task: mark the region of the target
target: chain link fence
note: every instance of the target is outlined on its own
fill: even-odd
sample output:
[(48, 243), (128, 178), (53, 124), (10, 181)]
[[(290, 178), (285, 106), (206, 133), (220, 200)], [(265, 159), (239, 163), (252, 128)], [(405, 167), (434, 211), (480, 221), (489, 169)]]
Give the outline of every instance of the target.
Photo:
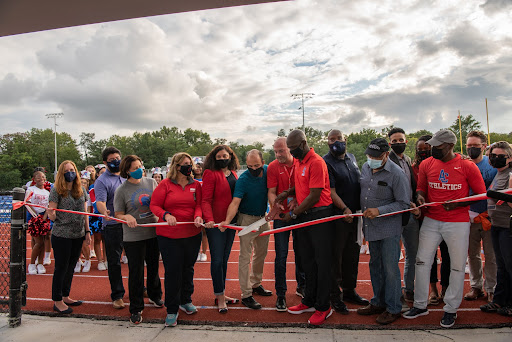
[(0, 192), (0, 313), (8, 312), (9, 296), (10, 270), (10, 248), (11, 222), (12, 200), (12, 192), (4, 192)]

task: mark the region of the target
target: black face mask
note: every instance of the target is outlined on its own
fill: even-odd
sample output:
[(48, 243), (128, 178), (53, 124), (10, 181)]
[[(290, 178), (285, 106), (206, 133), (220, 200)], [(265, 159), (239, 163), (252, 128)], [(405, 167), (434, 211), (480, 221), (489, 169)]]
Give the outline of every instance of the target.
[(180, 165), (180, 167), (179, 172), (186, 176), (190, 176), (190, 175), (192, 171), (192, 165)]
[(390, 145), (393, 151), (397, 154), (401, 154), (405, 151), (406, 147), (406, 143), (395, 143)]
[(336, 156), (340, 156), (344, 154), (346, 151), (346, 142), (336, 141), (334, 143), (329, 145), (329, 148), (332, 154)]
[(471, 159), (476, 159), (480, 156), (482, 152), (481, 148), (477, 147), (470, 147), (466, 149), (468, 150), (467, 151), (468, 155)]
[(447, 153), (444, 152), (444, 149), (439, 149), (435, 147), (432, 147), (432, 157), (436, 159), (441, 160), (445, 157)]
[(230, 159), (217, 159), (219, 160), (215, 160), (215, 165), (217, 168), (222, 169), (228, 166), (230, 162)]
[(115, 173), (119, 172), (120, 160), (116, 159), (115, 159), (110, 162), (107, 163), (108, 169), (111, 171), (109, 172)]
[(253, 177), (258, 177), (261, 173), (263, 171), (263, 167), (260, 167), (256, 169), (248, 168), (248, 169), (250, 173)]
[(304, 150), (300, 147), (302, 144), (301, 142), (298, 147), (292, 150), (290, 150), (291, 155), (296, 159), (302, 159), (304, 152)]
[(423, 151), (417, 151), (417, 154), (420, 160), (422, 161), (428, 158), (432, 155), (431, 152), (431, 150), (425, 150)]
[(506, 160), (508, 159), (504, 156), (495, 156), (491, 155), (489, 158), (489, 161), (490, 165), (497, 169), (505, 167), (507, 164)]

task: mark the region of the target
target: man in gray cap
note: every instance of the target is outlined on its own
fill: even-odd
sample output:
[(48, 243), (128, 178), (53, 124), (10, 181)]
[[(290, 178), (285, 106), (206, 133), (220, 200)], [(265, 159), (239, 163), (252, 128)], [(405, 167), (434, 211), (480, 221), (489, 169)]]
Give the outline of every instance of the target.
[[(403, 314), (404, 318), (411, 319), (428, 314), (427, 303), (428, 299), (430, 271), (435, 251), (440, 242), (444, 240), (448, 247), (451, 263), (451, 269), (448, 287), (444, 297), (444, 313), (440, 325), (447, 328), (453, 326), (457, 317), (457, 310), (462, 300), (465, 271), (465, 264), (468, 253), (470, 226), (468, 206), (474, 202), (467, 202), (445, 203), (441, 206), (430, 206), (426, 208), (424, 221), (420, 230), (419, 243), (416, 261), (416, 276), (414, 302), (413, 308)], [(432, 146), (432, 157), (425, 160), (420, 164), (417, 189), (417, 203), (420, 205), (426, 202), (444, 202), (467, 197), (471, 188), (475, 194), (486, 193), (484, 181), (478, 168), (474, 163), (454, 153), (453, 149), (457, 140), (455, 134), (449, 130), (439, 130), (427, 143)]]
[(361, 190), (360, 201), (363, 212), (363, 227), (365, 238), (369, 242), (370, 254), (370, 273), (374, 296), (368, 305), (357, 310), (357, 314), (364, 315), (380, 314), (375, 321), (381, 324), (389, 324), (399, 318), (402, 307), (400, 299), (401, 295), (401, 277), (398, 265), (400, 254), (400, 239), (402, 231), (402, 215), (393, 215), (379, 218), (380, 215), (410, 208), (411, 192), (409, 183), (402, 169), (393, 162), (388, 162), (390, 148), (387, 141), (381, 137), (372, 141), (365, 152), (367, 156), (367, 162), (363, 165), (361, 173)]

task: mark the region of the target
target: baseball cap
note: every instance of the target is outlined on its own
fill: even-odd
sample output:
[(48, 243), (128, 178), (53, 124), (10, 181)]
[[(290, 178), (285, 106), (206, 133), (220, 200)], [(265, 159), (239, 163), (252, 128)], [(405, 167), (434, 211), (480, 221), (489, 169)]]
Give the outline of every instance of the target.
[(456, 136), (452, 131), (447, 129), (437, 131), (430, 140), (426, 141), (426, 143), (432, 146), (438, 146), (444, 143), (447, 143), (456, 144), (457, 140)]
[(376, 138), (371, 141), (369, 145), (365, 151), (365, 154), (370, 156), (373, 157), (379, 157), (385, 152), (389, 151), (390, 148), (388, 142), (383, 138)]

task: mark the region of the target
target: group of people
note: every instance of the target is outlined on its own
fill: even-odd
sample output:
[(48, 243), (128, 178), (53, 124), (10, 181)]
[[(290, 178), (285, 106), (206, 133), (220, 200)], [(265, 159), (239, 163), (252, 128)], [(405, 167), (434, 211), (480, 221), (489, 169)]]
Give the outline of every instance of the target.
[[(167, 307), (166, 326), (176, 326), (180, 309), (187, 314), (197, 313), (197, 307), (192, 303), (194, 266), (206, 249), (201, 250), (202, 241), (206, 238), (210, 250), (213, 293), (219, 313), (228, 313), (228, 305), (240, 303), (255, 311), (262, 307), (254, 296), (272, 296), (273, 292), (262, 286), (263, 269), (270, 236), (262, 233), (271, 229), (268, 223), (261, 223), (270, 204), (274, 229), (315, 221), (301, 228), (291, 230), (295, 260), (296, 294), (303, 298), (300, 304), (288, 307), (286, 301), (287, 286), (286, 271), (290, 231), (274, 233), (276, 310), (293, 314), (312, 313), (308, 320), (311, 325), (320, 325), (335, 312), (349, 314), (345, 301), (361, 305), (357, 312), (361, 315), (377, 315), (376, 322), (387, 325), (400, 317), (411, 319), (428, 314), (427, 305), (435, 305), (442, 299), (445, 303), (441, 327), (453, 327), (463, 297), (464, 271), (469, 249), (471, 291), (464, 298), (470, 301), (487, 295), (488, 303), (481, 307), (482, 311), (512, 316), (512, 236), (509, 226), (512, 204), (491, 199), (474, 202), (449, 202), (473, 194), (484, 194), (488, 187), (498, 191), (511, 187), (512, 149), (507, 142), (497, 142), (488, 147), (486, 136), (478, 131), (469, 133), (466, 143), (469, 158), (453, 152), (457, 137), (447, 129), (418, 139), (413, 160), (405, 154), (407, 139), (403, 129), (393, 128), (388, 135), (389, 140), (382, 138), (372, 140), (365, 152), (367, 160), (360, 170), (341, 130), (332, 129), (327, 138), (329, 152), (322, 158), (309, 146), (304, 132), (295, 130), (275, 141), (273, 147), (276, 159), (267, 166), (260, 150), (250, 150), (246, 156), (247, 170), (238, 177), (239, 159), (228, 145), (217, 145), (205, 158), (199, 174), (193, 158), (185, 152), (173, 156), (165, 179), (145, 178), (141, 159), (133, 154), (123, 157), (116, 147), (107, 147), (102, 154), (105, 171), (94, 183), (95, 208), (101, 216), (113, 308), (125, 308), (120, 259), (124, 250), (128, 259), (129, 277), (130, 321), (136, 324), (141, 323), (145, 291), (154, 307)], [(48, 195), (48, 210), (39, 212), (53, 222), (52, 239), (55, 261), (52, 295), (55, 312), (68, 313), (83, 302), (69, 298), (73, 272), (84, 245), (89, 243), (92, 217), (52, 210), (56, 208), (87, 212), (90, 199), (87, 189), (80, 182), (80, 174), (72, 160), (60, 163), (55, 183)], [(369, 244), (371, 277), (373, 296), (369, 302), (356, 292), (359, 260), (358, 216), (362, 216), (362, 229)], [(230, 225), (246, 226), (258, 224), (253, 231), (240, 236), (240, 252), (238, 266), (241, 300), (225, 293), (228, 261), (236, 231)], [(442, 244), (441, 293), (437, 289), (437, 250)], [(162, 258), (165, 272), (163, 301), (159, 275), (159, 254)], [(403, 282), (399, 266), (402, 241), (405, 251)], [(483, 242), (486, 267), (482, 266), (480, 251)], [(443, 202), (443, 205), (416, 207), (429, 202)], [(334, 215), (344, 215), (336, 220), (321, 220)], [(144, 287), (144, 269), (147, 264), (147, 281)]]

